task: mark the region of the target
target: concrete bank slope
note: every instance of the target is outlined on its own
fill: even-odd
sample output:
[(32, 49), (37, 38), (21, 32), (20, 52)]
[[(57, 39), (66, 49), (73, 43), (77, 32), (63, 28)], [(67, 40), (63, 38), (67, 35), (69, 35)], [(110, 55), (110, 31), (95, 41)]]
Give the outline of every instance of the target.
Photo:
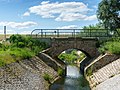
[(58, 78), (58, 75), (56, 71), (43, 62), (40, 58), (36, 57), (33, 58), (24, 60), (10, 64), (3, 67), (0, 67), (0, 90), (48, 90), (49, 86), (49, 83), (48, 82), (44, 80), (43, 75), (44, 77), (45, 73), (49, 74), (52, 78), (54, 80), (57, 76)]
[[(100, 58), (93, 63), (88, 67), (86, 73), (87, 71), (86, 77), (89, 82), (91, 89), (95, 88), (100, 84), (106, 81), (107, 80), (108, 80), (116, 75), (120, 74), (120, 55), (116, 55), (106, 54), (102, 56), (100, 57), (102, 58)], [(105, 88), (107, 87), (102, 86)], [(103, 90), (102, 88), (101, 90)]]
[(120, 73), (119, 75), (115, 75), (115, 76), (105, 81), (97, 86), (95, 90), (120, 90)]

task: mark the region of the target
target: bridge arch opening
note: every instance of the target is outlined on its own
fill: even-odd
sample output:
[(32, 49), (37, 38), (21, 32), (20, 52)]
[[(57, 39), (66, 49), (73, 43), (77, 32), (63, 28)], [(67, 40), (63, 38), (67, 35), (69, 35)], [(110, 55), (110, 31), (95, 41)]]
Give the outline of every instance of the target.
[(68, 64), (76, 64), (79, 68), (80, 66), (80, 62), (81, 62), (87, 58), (91, 58), (91, 57), (86, 51), (78, 49), (73, 49), (75, 48), (71, 49), (68, 49), (63, 51), (58, 55), (58, 59), (62, 61), (67, 65)]

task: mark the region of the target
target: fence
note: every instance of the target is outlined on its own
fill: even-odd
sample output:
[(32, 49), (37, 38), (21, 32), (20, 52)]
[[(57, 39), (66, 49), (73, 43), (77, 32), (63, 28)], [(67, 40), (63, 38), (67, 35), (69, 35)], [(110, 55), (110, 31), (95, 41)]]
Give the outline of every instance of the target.
[(36, 29), (31, 32), (31, 36), (34, 38), (41, 38), (56, 37), (109, 37), (114, 35), (115, 36), (120, 36), (117, 34), (118, 33), (114, 31), (114, 32), (107, 29)]

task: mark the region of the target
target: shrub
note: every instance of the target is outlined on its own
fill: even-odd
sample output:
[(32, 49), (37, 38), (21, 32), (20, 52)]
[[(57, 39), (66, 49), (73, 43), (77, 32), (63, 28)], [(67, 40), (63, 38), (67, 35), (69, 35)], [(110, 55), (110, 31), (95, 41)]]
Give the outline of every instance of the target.
[(2, 48), (2, 44), (0, 42), (0, 48)]
[(50, 81), (52, 80), (52, 76), (48, 75), (50, 74), (45, 73), (43, 77), (44, 79), (50, 83), (52, 83)]
[(3, 65), (9, 64), (16, 61), (14, 59), (8, 52), (9, 51), (0, 51), (0, 66), (5, 66)]
[(18, 34), (14, 35), (11, 35), (10, 38), (10, 42), (12, 43), (25, 42), (25, 37), (22, 36)]
[(28, 59), (30, 58), (39, 52), (47, 47), (47, 44), (44, 42), (39, 41), (41, 40), (35, 40), (29, 37), (25, 37), (18, 34), (16, 35), (12, 35), (10, 38), (10, 42), (8, 42), (6, 41), (1, 44), (0, 42), (0, 66), (2, 66), (6, 64), (10, 64), (10, 63), (24, 59)]
[(35, 54), (37, 54), (44, 49), (45, 48), (43, 48), (39, 46), (34, 46), (33, 45), (32, 50)]
[(2, 60), (0, 58), (0, 66), (4, 66), (6, 63)]
[(120, 42), (114, 41), (113, 42), (109, 41), (105, 43), (99, 48), (99, 50), (100, 52), (105, 53), (107, 51), (113, 54), (120, 54)]
[(29, 50), (30, 49), (25, 48), (21, 49), (22, 48), (14, 48), (16, 47), (10, 49), (10, 53), (13, 57), (14, 56), (15, 59), (19, 58), (20, 59), (28, 59), (32, 57), (33, 55), (34, 57), (34, 53)]
[(93, 73), (93, 68), (94, 66), (93, 65), (87, 69), (86, 74), (87, 76), (91, 76)]
[(58, 71), (58, 75), (62, 76), (64, 73), (63, 69), (62, 68), (58, 68), (57, 73)]
[(21, 48), (25, 47), (25, 44), (22, 42), (18, 42), (18, 47)]

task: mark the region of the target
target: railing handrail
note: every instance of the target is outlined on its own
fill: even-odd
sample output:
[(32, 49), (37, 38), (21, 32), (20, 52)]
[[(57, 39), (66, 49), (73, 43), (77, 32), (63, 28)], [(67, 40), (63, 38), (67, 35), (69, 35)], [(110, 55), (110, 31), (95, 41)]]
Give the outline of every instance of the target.
[[(97, 36), (104, 37), (102, 36), (108, 37), (109, 35), (109, 33), (110, 29), (34, 29), (31, 33), (31, 37), (35, 31), (40, 31), (34, 35), (38, 36), (40, 33), (41, 37), (43, 37), (45, 33), (45, 38), (46, 36), (51, 34), (51, 37), (52, 35), (53, 34), (57, 34), (55, 35), (54, 35), (53, 36), (59, 37), (59, 35), (65, 33), (66, 36), (68, 33), (71, 33), (73, 38), (74, 37), (77, 35), (78, 35), (78, 33), (82, 35), (83, 33), (86, 34), (86, 37), (97, 37)], [(96, 33), (96, 36), (94, 36), (92, 35), (94, 34)], [(100, 36), (100, 34), (104, 34), (102, 35)], [(95, 32), (93, 32), (94, 30)]]

